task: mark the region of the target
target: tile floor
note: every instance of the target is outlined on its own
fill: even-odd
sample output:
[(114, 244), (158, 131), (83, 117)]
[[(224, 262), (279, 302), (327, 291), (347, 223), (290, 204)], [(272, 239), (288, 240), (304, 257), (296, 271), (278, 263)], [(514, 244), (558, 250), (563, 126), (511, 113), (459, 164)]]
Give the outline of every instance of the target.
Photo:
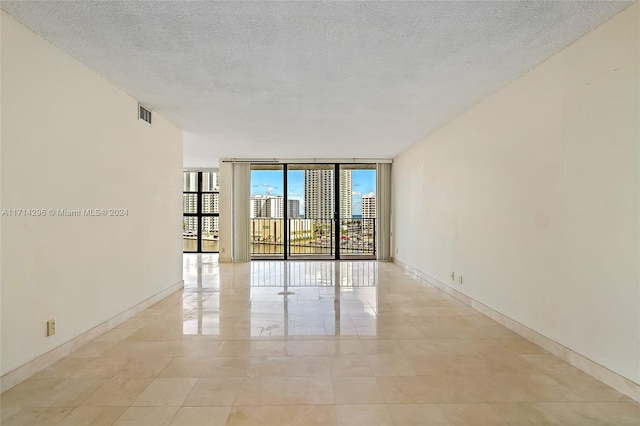
[(394, 264), (365, 261), (324, 262), (320, 261), (255, 261), (249, 264), (218, 264), (216, 255), (184, 255), (184, 288), (2, 395), (2, 425), (298, 425), (602, 425), (640, 425), (640, 405), (576, 369), (445, 294), (408, 275)]

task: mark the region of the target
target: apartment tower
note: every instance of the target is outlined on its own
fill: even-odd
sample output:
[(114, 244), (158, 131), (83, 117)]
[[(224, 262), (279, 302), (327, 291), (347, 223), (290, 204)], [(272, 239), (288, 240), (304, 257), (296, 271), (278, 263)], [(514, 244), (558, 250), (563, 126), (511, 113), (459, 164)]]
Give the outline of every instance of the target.
[[(329, 219), (333, 218), (334, 212), (334, 170), (305, 170), (304, 179), (304, 185), (305, 217), (311, 219)], [(340, 218), (352, 218), (352, 202), (351, 198), (352, 178), (351, 170), (340, 170), (340, 177), (339, 191), (340, 197)]]

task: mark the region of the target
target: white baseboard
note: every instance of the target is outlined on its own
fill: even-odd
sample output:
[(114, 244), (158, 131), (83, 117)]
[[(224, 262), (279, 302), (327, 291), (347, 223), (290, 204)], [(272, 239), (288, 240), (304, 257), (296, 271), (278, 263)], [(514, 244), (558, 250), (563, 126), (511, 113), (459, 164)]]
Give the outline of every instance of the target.
[(74, 338), (7, 373), (0, 377), (0, 392), (4, 392), (9, 389), (36, 374), (72, 352), (78, 349), (106, 332), (119, 325), (163, 299), (178, 290), (184, 287), (184, 280), (179, 282), (141, 302), (121, 313), (94, 327)]
[(626, 395), (635, 401), (640, 402), (640, 385), (620, 375), (547, 337), (510, 318), (499, 312), (466, 295), (433, 277), (414, 268), (394, 258), (392, 261), (409, 273), (434, 286), (481, 313), (485, 315), (530, 341), (586, 373)]

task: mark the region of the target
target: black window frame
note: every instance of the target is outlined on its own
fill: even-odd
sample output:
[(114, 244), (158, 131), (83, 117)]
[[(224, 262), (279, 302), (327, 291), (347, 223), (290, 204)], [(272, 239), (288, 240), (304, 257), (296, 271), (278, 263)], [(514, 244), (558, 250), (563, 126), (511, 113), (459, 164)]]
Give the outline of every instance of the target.
[[(183, 173), (197, 173), (197, 180), (196, 191), (185, 191), (183, 187), (183, 200), (185, 195), (190, 194), (196, 195), (196, 212), (194, 213), (185, 212), (183, 206), (183, 218), (192, 217), (197, 217), (196, 245), (196, 251), (185, 251), (183, 247), (183, 253), (219, 253), (219, 251), (202, 251), (202, 231), (203, 219), (207, 217), (219, 217), (219, 190), (203, 191), (203, 173), (220, 173), (217, 171), (202, 171), (184, 170)], [(218, 200), (218, 213), (203, 213), (202, 202), (204, 194), (217, 194)]]

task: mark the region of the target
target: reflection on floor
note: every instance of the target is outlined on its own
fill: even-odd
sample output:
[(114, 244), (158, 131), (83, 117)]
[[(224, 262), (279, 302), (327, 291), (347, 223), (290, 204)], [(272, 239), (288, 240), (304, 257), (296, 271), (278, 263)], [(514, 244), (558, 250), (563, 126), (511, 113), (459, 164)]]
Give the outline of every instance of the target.
[(184, 256), (185, 288), (152, 307), (2, 395), (2, 425), (10, 425), (360, 425), (567, 425), (640, 424), (640, 407), (627, 398), (446, 295), (406, 274), (394, 264), (369, 261), (338, 262), (260, 261), (244, 264), (218, 264), (216, 255), (191, 255)]

